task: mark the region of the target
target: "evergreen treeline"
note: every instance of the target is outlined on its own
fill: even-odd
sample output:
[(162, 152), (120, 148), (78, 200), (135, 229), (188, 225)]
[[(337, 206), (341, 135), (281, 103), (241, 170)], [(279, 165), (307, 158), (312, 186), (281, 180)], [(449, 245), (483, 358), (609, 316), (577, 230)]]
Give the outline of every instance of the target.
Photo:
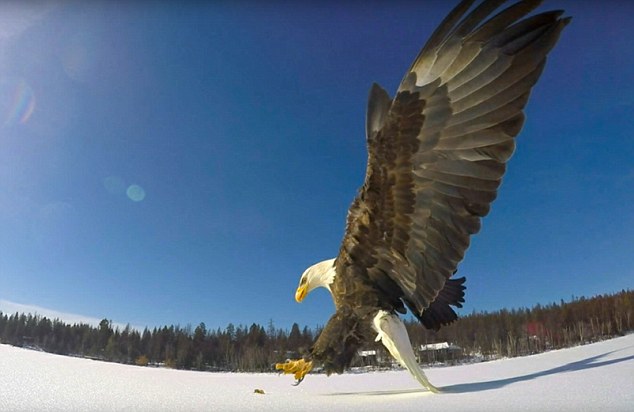
[(55, 353), (131, 364), (165, 366), (172, 368), (225, 371), (269, 371), (273, 362), (299, 355), (298, 350), (309, 347), (315, 338), (314, 332), (305, 326), (302, 331), (295, 322), (290, 331), (275, 328), (271, 321), (266, 329), (254, 323), (249, 327), (230, 324), (224, 329), (208, 330), (203, 322), (195, 328), (175, 326), (150, 329), (146, 328), (141, 332), (128, 326), (122, 330), (113, 327), (111, 321), (103, 319), (97, 327), (82, 323), (71, 325), (57, 319), (52, 320), (38, 315), (19, 313), (8, 315), (0, 312), (0, 342)]
[[(174, 326), (137, 331), (128, 326), (121, 330), (104, 318), (97, 327), (86, 324), (69, 324), (37, 315), (16, 313), (10, 315), (0, 312), (0, 342), (39, 349), (49, 352), (141, 365), (163, 365), (174, 368), (225, 371), (270, 371), (274, 363), (298, 356), (310, 346), (320, 331), (293, 324), (290, 331), (274, 327), (272, 320), (266, 328), (255, 323), (249, 327), (230, 324), (224, 329), (208, 330), (203, 322), (195, 328)], [(531, 309), (502, 310), (493, 312), (474, 313), (463, 317), (457, 322), (436, 332), (426, 330), (414, 320), (406, 322), (412, 343), (416, 349), (424, 344), (449, 341), (461, 349), (445, 355), (445, 360), (458, 361), (476, 356), (486, 358), (523, 355), (589, 342), (623, 334), (634, 329), (634, 291), (624, 291), (615, 294), (598, 296), (590, 299), (574, 298), (571, 302), (536, 306)], [(377, 351), (378, 356), (371, 358), (372, 363), (382, 360), (388, 364), (391, 360), (380, 343), (370, 343), (366, 349)], [(438, 360), (427, 351), (421, 358), (421, 362), (430, 362)], [(369, 358), (357, 357), (355, 365), (367, 363)]]
[[(476, 313), (461, 317), (458, 321), (435, 332), (424, 329), (417, 321), (406, 322), (412, 343), (416, 345), (438, 342), (452, 342), (463, 350), (452, 355), (453, 361), (478, 356), (485, 359), (520, 356), (592, 342), (624, 334), (634, 329), (634, 291), (623, 290), (615, 294), (601, 295), (591, 298), (573, 298), (571, 302), (554, 303), (544, 306), (538, 304), (531, 309), (518, 309)], [(422, 363), (434, 359), (421, 359)]]

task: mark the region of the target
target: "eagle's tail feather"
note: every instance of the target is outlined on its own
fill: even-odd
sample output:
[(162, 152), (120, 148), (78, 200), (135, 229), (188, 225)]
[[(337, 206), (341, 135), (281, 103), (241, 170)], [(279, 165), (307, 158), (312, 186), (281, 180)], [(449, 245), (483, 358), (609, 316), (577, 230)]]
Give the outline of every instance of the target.
[(455, 321), (458, 317), (454, 310), (450, 307), (453, 306), (460, 308), (465, 301), (464, 298), (466, 286), (464, 286), (465, 280), (465, 276), (460, 278), (447, 280), (443, 288), (435, 299), (428, 308), (424, 310), (422, 314), (417, 317), (426, 328), (438, 331), (441, 326), (447, 325)]

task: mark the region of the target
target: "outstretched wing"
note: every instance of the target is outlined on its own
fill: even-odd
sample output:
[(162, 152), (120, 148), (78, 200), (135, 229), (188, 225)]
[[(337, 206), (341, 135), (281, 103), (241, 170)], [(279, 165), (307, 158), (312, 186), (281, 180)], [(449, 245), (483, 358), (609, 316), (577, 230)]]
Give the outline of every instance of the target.
[(489, 17), (506, 0), (485, 0), (467, 14), (473, 1), (462, 1), (444, 20), (421, 51), (406, 74), (393, 100), (377, 84), (372, 87), (369, 99), (367, 125), (368, 161), (365, 182), (349, 211), (346, 232), (337, 261), (337, 274), (351, 278), (355, 276), (373, 282), (391, 298), (402, 299), (420, 317), (435, 299), (464, 256), (471, 235), (479, 231), (481, 218), (487, 214), (505, 171), (505, 165), (515, 149), (514, 139), (524, 123), (523, 111), (531, 89), (541, 74), (546, 58), (570, 18), (560, 18), (562, 11), (550, 11), (526, 17), (541, 2), (528, 0), (518, 2)]

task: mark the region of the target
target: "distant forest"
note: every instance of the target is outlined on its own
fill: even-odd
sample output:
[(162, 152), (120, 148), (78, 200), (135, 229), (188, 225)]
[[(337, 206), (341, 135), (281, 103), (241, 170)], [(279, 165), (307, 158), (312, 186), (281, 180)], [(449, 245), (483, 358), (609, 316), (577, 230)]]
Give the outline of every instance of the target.
[[(131, 364), (212, 371), (272, 371), (274, 363), (301, 356), (304, 350), (308, 349), (320, 332), (320, 328), (312, 329), (293, 324), (290, 330), (277, 328), (271, 320), (266, 327), (255, 323), (249, 326), (229, 324), (225, 329), (208, 329), (203, 322), (195, 327), (167, 326), (139, 331), (127, 326), (122, 331), (105, 318), (97, 327), (86, 324), (67, 324), (62, 321), (31, 314), (8, 314), (0, 312), (0, 342), (60, 354)], [(414, 320), (406, 321), (411, 340), (422, 364), (451, 363), (519, 356), (596, 341), (627, 333), (634, 330), (634, 291), (624, 290), (618, 293), (587, 298), (574, 298), (570, 301), (535, 306), (531, 309), (504, 309), (492, 312), (475, 312), (436, 332), (427, 330)], [(352, 366), (368, 366), (391, 367), (393, 362), (380, 343), (371, 343), (355, 360)], [(420, 346), (443, 342), (452, 343), (444, 350), (425, 350)]]

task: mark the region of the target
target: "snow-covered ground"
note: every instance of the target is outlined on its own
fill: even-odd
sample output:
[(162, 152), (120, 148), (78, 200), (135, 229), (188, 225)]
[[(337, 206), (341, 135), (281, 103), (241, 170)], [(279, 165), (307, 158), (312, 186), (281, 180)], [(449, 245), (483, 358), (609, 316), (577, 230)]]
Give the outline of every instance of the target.
[[(410, 411), (634, 411), (634, 334), (604, 342), (531, 356), (463, 366), (427, 369), (428, 378), (445, 393), (434, 395), (426, 392), (404, 371), (394, 371), (334, 376), (308, 375), (303, 383), (296, 387), (291, 386), (292, 377), (272, 374), (209, 373), (130, 366), (61, 356), (0, 345), (0, 411), (28, 411), (51, 410), (76, 411), (101, 410), (239, 411), (248, 410), (271, 411), (383, 411), (387, 410)], [(262, 389), (266, 394), (255, 394), (254, 389)]]

